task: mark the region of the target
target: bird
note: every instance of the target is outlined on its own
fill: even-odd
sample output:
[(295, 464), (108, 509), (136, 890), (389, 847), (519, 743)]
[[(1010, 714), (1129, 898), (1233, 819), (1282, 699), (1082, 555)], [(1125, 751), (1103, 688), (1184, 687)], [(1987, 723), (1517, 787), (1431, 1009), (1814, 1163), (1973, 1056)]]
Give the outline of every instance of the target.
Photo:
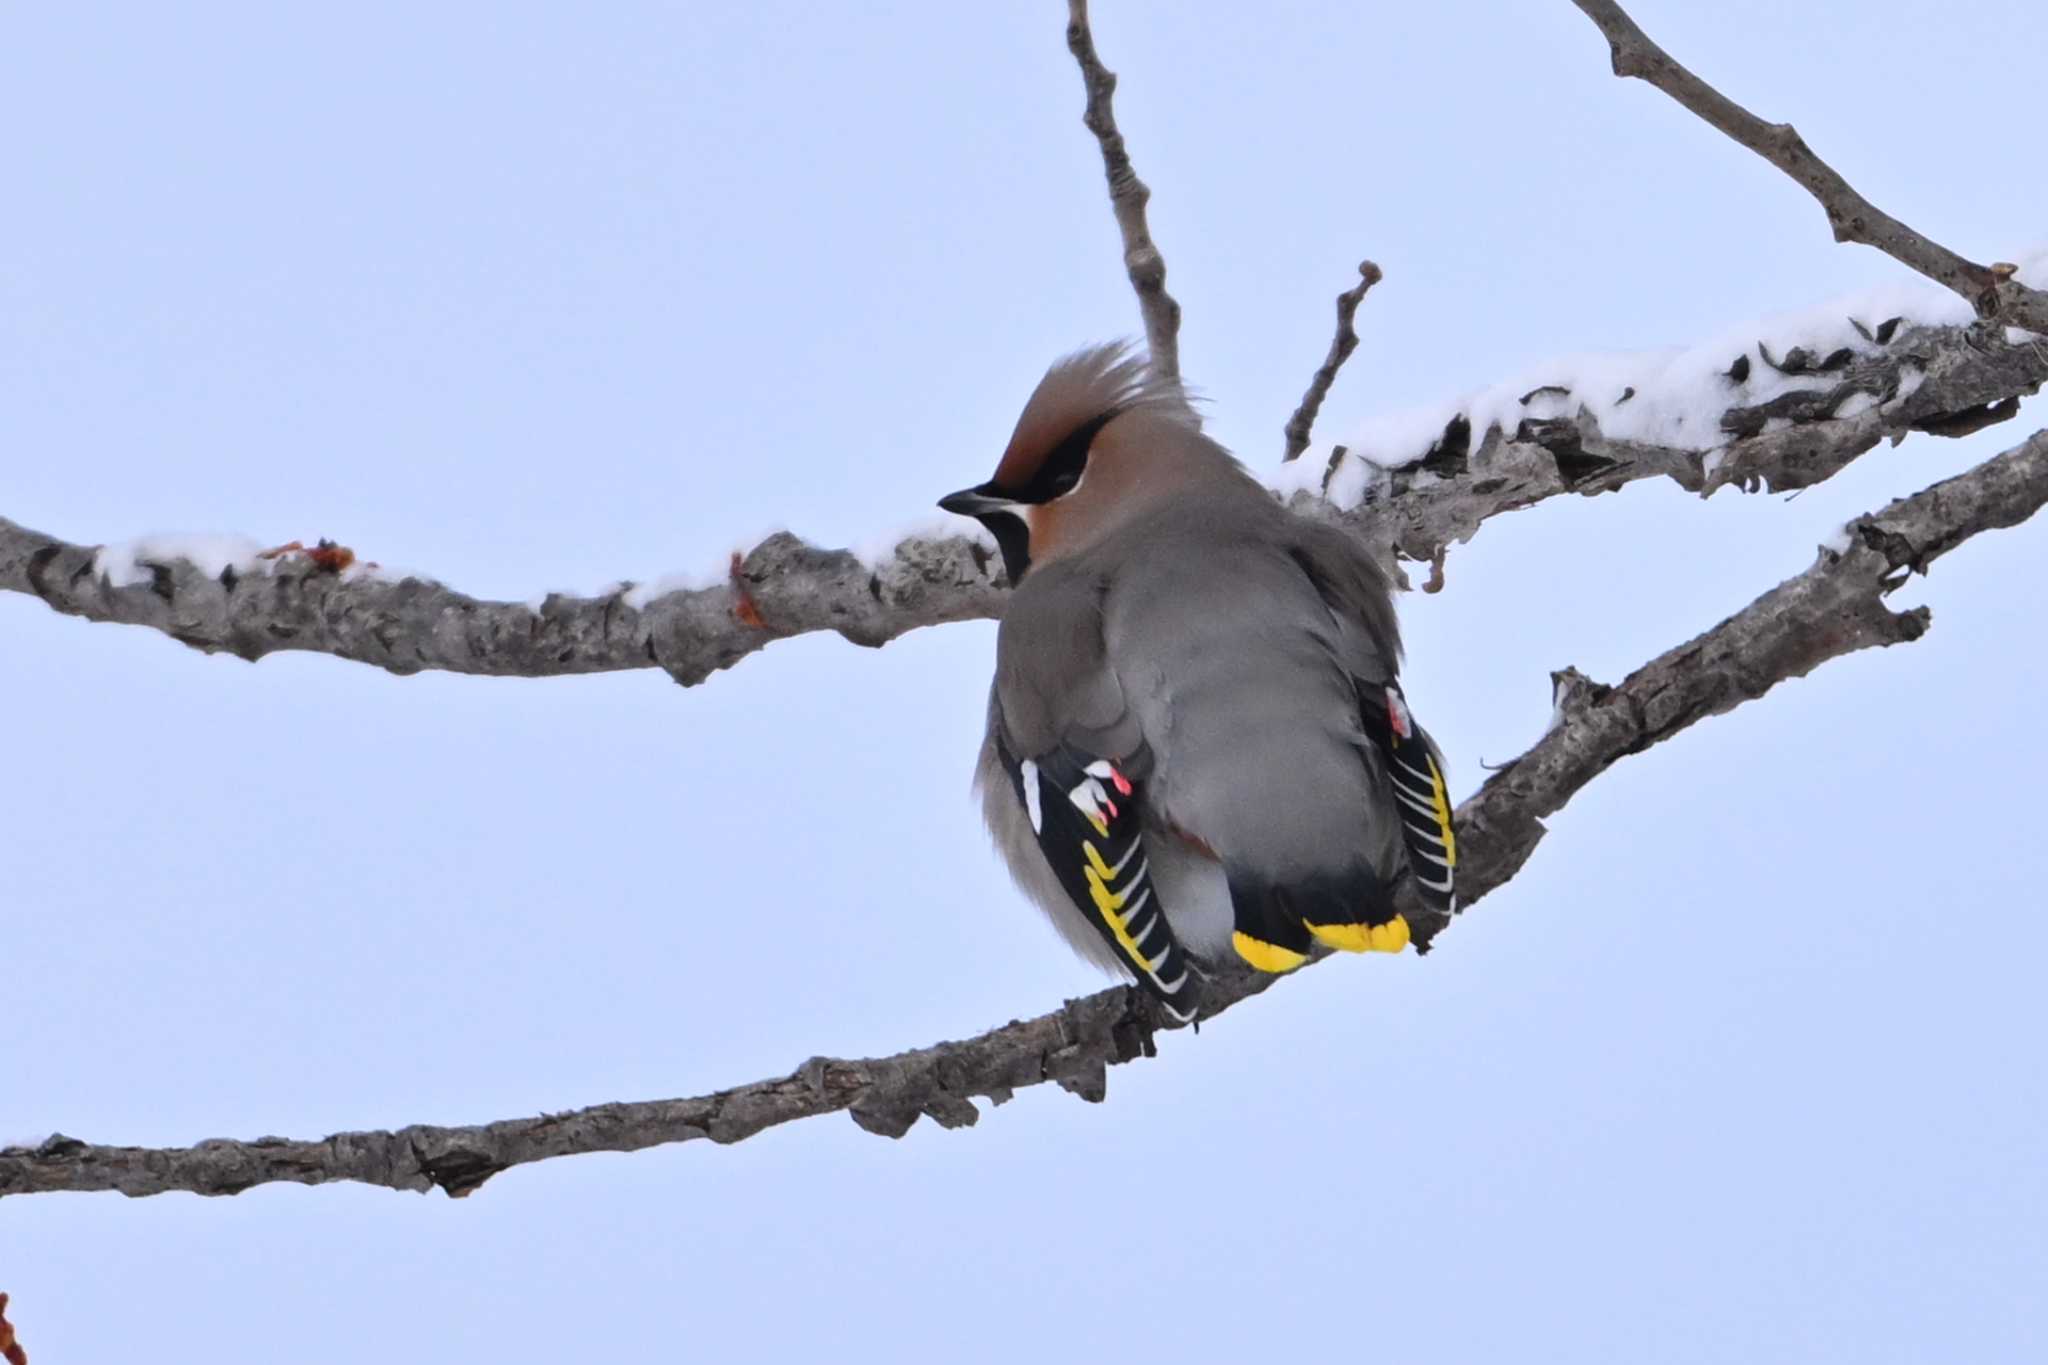
[(1026, 403), (991, 478), (939, 500), (941, 509), (977, 519), (992, 536), (1013, 589), (1002, 618), (975, 782), (990, 835), (1017, 883), (1081, 957), (1130, 977), (1180, 1023), (1198, 1018), (1202, 982), (1233, 956), (1263, 973), (1293, 971), (1317, 949), (1398, 952), (1418, 936), (1395, 903), (1402, 878), (1411, 878), (1433, 928), (1456, 910), (1457, 839), (1441, 750), (1413, 718), (1397, 678), (1402, 649), (1389, 580), (1366, 548), (1343, 531), (1288, 510), (1208, 434), (1187, 392), (1123, 342), (1078, 351), (1052, 364)]

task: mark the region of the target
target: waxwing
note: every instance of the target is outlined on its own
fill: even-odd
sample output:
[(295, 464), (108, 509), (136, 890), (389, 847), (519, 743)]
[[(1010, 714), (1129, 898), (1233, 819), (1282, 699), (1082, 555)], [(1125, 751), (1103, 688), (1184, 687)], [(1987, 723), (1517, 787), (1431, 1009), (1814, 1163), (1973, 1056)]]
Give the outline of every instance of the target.
[(986, 737), (975, 774), (988, 825), (1016, 880), (1083, 957), (1130, 975), (1179, 1019), (1194, 1016), (1203, 966), (1232, 952), (1260, 971), (1286, 972), (1306, 961), (1315, 946), (1399, 952), (1412, 935), (1393, 898), (1402, 876), (1412, 877), (1432, 927), (1455, 910), (1456, 841), (1440, 753), (1412, 718), (1396, 681), (1399, 636), (1385, 574), (1350, 536), (1287, 511), (1208, 436), (1179, 384), (1155, 375), (1122, 345), (1082, 351), (1053, 365), (1027, 403), (992, 478), (941, 500), (942, 509), (978, 518), (995, 538), (1014, 589), (1000, 626)]

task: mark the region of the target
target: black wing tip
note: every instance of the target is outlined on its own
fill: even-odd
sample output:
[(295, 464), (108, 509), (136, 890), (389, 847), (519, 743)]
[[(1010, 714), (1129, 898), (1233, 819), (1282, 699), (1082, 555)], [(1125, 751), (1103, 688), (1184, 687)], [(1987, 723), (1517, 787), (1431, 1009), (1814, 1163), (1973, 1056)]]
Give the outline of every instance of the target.
[(1275, 973), (1291, 971), (1307, 962), (1318, 947), (1353, 952), (1398, 952), (1412, 941), (1409, 922), (1396, 908), (1388, 885), (1367, 865), (1362, 863), (1345, 872), (1285, 882), (1238, 870), (1229, 877), (1236, 924), (1231, 943), (1240, 958), (1259, 971)]
[(1157, 896), (1142, 830), (1142, 784), (1131, 779), (1119, 762), (1094, 756), (1068, 743), (1012, 769), (1044, 855), (1070, 900), (1106, 943), (1119, 966), (1176, 1021), (1190, 1024), (1198, 1011), (1195, 974)]

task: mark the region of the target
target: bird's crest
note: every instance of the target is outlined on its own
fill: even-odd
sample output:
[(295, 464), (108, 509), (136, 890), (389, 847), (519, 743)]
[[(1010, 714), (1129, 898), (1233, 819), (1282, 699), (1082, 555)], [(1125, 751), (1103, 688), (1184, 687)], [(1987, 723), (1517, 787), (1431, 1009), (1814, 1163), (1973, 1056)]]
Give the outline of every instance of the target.
[(1139, 408), (1196, 432), (1201, 422), (1180, 382), (1157, 374), (1128, 340), (1078, 351), (1054, 363), (1026, 403), (992, 481), (1004, 489), (1023, 489), (1052, 456), (1069, 442), (1077, 441), (1084, 447), (1108, 419)]

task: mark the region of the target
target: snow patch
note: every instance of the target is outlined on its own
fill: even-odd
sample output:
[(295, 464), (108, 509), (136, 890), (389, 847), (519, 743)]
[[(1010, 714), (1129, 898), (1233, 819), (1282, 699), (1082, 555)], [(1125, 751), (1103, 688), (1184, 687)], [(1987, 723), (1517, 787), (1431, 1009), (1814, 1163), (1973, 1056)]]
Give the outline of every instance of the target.
[(944, 540), (962, 537), (976, 541), (993, 553), (997, 550), (995, 539), (978, 521), (965, 517), (949, 515), (942, 517), (929, 517), (899, 529), (872, 537), (852, 547), (851, 552), (870, 569), (879, 569), (894, 560), (900, 547), (911, 540)]
[(650, 581), (634, 583), (620, 594), (623, 604), (637, 611), (645, 610), (655, 600), (677, 592), (698, 591), (717, 586), (729, 580), (729, 574), (708, 574), (701, 572), (674, 572), (661, 575)]
[(94, 554), (93, 569), (114, 588), (126, 587), (149, 580), (151, 568), (186, 561), (204, 576), (217, 579), (231, 568), (238, 573), (256, 572), (264, 565), (258, 557), (263, 547), (247, 537), (217, 534), (159, 534), (102, 546)]
[[(994, 539), (979, 524), (965, 517), (928, 517), (850, 547), (850, 552), (869, 570), (878, 570), (892, 564), (901, 546), (912, 540), (945, 540), (963, 536), (981, 542), (993, 556), (997, 548)], [(623, 604), (635, 610), (644, 610), (654, 601), (671, 593), (701, 590), (726, 584), (728, 572), (687, 571), (663, 574), (649, 581), (614, 585), (598, 595), (620, 594)], [(777, 532), (768, 531), (748, 543), (756, 548)], [(544, 597), (528, 600), (536, 611)], [(752, 550), (736, 552), (744, 556)]]
[[(1332, 452), (1340, 444), (1345, 451), (1327, 494), (1337, 506), (1356, 506), (1385, 471), (1413, 465), (1442, 440), (1451, 421), (1462, 414), (1471, 424), (1469, 450), (1478, 451), (1494, 427), (1511, 434), (1525, 418), (1573, 417), (1584, 406), (1610, 439), (1710, 452), (1726, 441), (1718, 420), (1730, 406), (1756, 406), (1788, 393), (1824, 389), (1836, 382), (1831, 374), (1786, 375), (1762, 357), (1760, 345), (1781, 363), (1798, 347), (1815, 362), (1844, 349), (1859, 357), (1884, 351), (1874, 337), (1885, 323), (1900, 318), (1899, 327), (1964, 325), (1974, 317), (1969, 305), (1953, 293), (1924, 282), (1900, 280), (1730, 327), (1693, 346), (1649, 351), (1568, 355), (1530, 366), (1506, 381), (1428, 405), (1371, 418), (1340, 442), (1311, 449), (1276, 472), (1271, 485), (1282, 494), (1321, 489)], [(2048, 246), (2020, 258), (2020, 277), (2030, 283), (2048, 279)], [(1867, 398), (1846, 401), (1836, 415), (1851, 416), (1876, 404)], [(1908, 370), (1900, 394), (1910, 393), (1925, 376)]]

